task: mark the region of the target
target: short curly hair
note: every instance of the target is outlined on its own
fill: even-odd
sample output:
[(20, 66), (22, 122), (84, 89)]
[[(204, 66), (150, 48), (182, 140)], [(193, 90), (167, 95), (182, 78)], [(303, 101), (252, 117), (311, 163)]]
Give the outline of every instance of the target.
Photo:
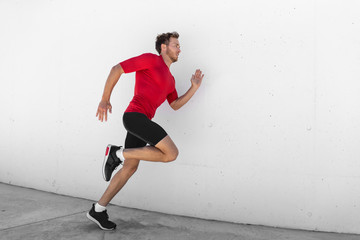
[(155, 47), (158, 53), (161, 54), (161, 45), (163, 44), (168, 45), (171, 37), (178, 39), (179, 38), (179, 34), (176, 32), (169, 32), (167, 33), (163, 33), (158, 35), (156, 39)]

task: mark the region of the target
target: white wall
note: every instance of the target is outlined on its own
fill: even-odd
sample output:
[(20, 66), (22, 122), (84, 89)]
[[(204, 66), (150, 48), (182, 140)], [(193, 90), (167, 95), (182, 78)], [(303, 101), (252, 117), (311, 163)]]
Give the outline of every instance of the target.
[(187, 106), (174, 113), (166, 103), (159, 108), (155, 120), (165, 128), (178, 145), (181, 154), (176, 162), (167, 164), (142, 163), (137, 173), (112, 203), (119, 205), (203, 218), (243, 223), (326, 231), (360, 233), (358, 222), (360, 215), (359, 193), (360, 189), (360, 96), (359, 72), (360, 60), (360, 5), (358, 1), (263, 0), (249, 1), (228, 0), (213, 2), (204, 0), (186, 1), (72, 1), (48, 0), (18, 1), (2, 0), (0, 4), (0, 68), (1, 94), (0, 181), (53, 192), (97, 200), (108, 184), (102, 180), (101, 167), (106, 143), (123, 144), (125, 133), (122, 123), (122, 114), (131, 98), (134, 84), (134, 74), (124, 75), (114, 90), (112, 97), (113, 113), (107, 123), (101, 123), (94, 117), (106, 78), (112, 66), (121, 61), (145, 52), (155, 52), (154, 45), (156, 34), (175, 30), (179, 32), (182, 51), (179, 62), (171, 67), (179, 93), (184, 93), (189, 86), (190, 76), (196, 68), (201, 68), (205, 74), (204, 84)]

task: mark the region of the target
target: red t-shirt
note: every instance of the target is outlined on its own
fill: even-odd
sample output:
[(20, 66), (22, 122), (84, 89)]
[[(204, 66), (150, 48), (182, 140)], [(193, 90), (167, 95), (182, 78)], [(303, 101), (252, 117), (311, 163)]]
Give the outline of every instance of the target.
[(125, 73), (136, 72), (136, 77), (134, 96), (125, 112), (137, 112), (145, 114), (150, 120), (154, 117), (156, 110), (166, 99), (170, 104), (179, 97), (175, 88), (175, 80), (166, 64), (161, 56), (149, 53), (146, 53), (141, 55), (124, 61), (120, 63)]

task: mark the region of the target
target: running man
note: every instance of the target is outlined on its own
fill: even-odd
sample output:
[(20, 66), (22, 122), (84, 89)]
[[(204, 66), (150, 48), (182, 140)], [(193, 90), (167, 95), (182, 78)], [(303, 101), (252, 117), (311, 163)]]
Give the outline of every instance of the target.
[(134, 96), (123, 116), (123, 123), (127, 133), (124, 147), (120, 146), (108, 145), (106, 149), (105, 157), (103, 167), (103, 176), (105, 181), (109, 181), (114, 170), (121, 164), (124, 166), (115, 174), (106, 190), (98, 202), (92, 206), (91, 210), (87, 213), (87, 217), (98, 225), (102, 230), (112, 230), (116, 228), (116, 224), (108, 220), (108, 216), (106, 207), (113, 198), (123, 187), (129, 179), (136, 171), (141, 160), (156, 162), (170, 162), (175, 160), (178, 155), (178, 149), (170, 137), (162, 127), (151, 120), (154, 116), (157, 108), (166, 100), (174, 110), (180, 109), (195, 93), (200, 86), (204, 76), (199, 69), (195, 71), (191, 78), (191, 86), (185, 94), (179, 97), (175, 88), (175, 80), (169, 69), (172, 63), (176, 62), (181, 51), (178, 39), (180, 35), (177, 32), (165, 33), (157, 36), (155, 46), (159, 55), (148, 53), (126, 60), (114, 66), (111, 70), (106, 82), (102, 98), (99, 104), (96, 115), (100, 121), (107, 121), (108, 111), (112, 113), (112, 107), (110, 103), (110, 97), (114, 87), (123, 73), (136, 72), (136, 79)]

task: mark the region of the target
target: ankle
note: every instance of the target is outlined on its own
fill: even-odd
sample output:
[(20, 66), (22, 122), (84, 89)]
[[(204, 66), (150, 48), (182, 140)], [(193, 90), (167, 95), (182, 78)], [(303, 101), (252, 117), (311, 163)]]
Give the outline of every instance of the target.
[(120, 147), (120, 149), (116, 151), (116, 155), (120, 160), (124, 162), (125, 160), (123, 153), (124, 149), (123, 147)]
[(106, 206), (103, 206), (98, 203), (96, 203), (94, 207), (95, 208), (95, 212), (102, 212), (106, 210)]

